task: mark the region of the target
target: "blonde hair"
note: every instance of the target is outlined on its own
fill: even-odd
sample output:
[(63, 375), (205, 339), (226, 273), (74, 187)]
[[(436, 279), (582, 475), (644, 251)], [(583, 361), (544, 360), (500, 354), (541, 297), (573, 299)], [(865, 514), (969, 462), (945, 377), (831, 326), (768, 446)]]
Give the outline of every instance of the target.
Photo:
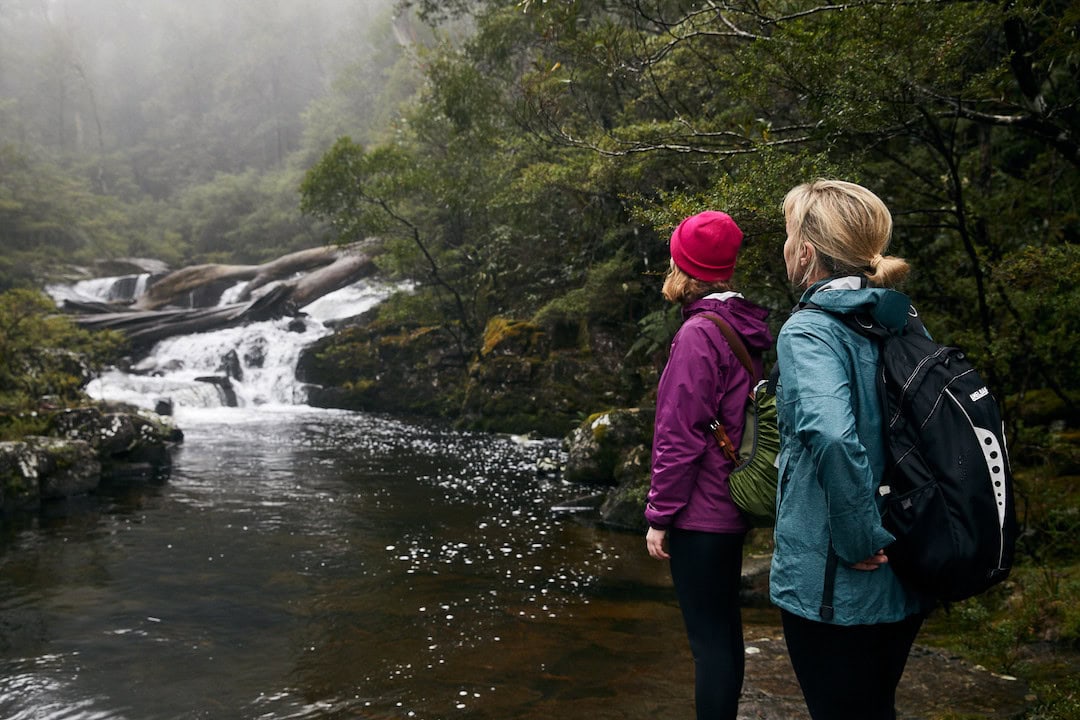
[(796, 187), (788, 192), (782, 205), (790, 236), (798, 243), (808, 242), (813, 246), (815, 259), (801, 279), (804, 286), (813, 275), (863, 274), (873, 286), (892, 286), (905, 279), (911, 268), (903, 258), (882, 255), (891, 241), (892, 217), (884, 203), (871, 191), (859, 185), (844, 181), (820, 179)]
[(680, 304), (685, 306), (712, 293), (730, 291), (732, 286), (728, 281), (706, 282), (696, 279), (682, 270), (672, 261), (665, 279), (662, 290), (663, 297), (670, 302)]

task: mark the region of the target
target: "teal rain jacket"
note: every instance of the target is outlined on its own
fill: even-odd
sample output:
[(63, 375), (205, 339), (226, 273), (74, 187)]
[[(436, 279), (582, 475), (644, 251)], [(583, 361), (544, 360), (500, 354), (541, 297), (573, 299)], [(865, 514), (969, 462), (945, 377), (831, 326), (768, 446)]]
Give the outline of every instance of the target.
[[(777, 343), (780, 374), (777, 392), (778, 418), (781, 440), (774, 553), (771, 566), (770, 593), (773, 604), (798, 616), (819, 621), (830, 536), (839, 560), (835, 582), (833, 623), (843, 625), (875, 624), (898, 621), (923, 609), (922, 599), (904, 589), (887, 563), (872, 571), (856, 571), (849, 566), (888, 546), (895, 538), (881, 525), (878, 489), (885, 467), (881, 412), (876, 390), (876, 371), (879, 352), (874, 342), (846, 327), (841, 319), (828, 312), (808, 309), (793, 313), (780, 332)], [(861, 278), (838, 278), (815, 284), (801, 298), (833, 312), (868, 314), (886, 327), (899, 328), (905, 323), (910, 304), (906, 296), (894, 290), (862, 287)]]

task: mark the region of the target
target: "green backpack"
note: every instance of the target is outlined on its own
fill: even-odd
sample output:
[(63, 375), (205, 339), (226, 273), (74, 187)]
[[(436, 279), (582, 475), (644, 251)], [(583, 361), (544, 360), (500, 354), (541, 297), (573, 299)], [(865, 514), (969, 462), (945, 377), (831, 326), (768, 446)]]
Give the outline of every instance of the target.
[[(735, 449), (718, 417), (709, 425), (721, 449), (737, 465), (728, 478), (731, 497), (753, 527), (772, 527), (775, 522), (775, 509), (778, 468), (779, 437), (775, 391), (779, 368), (774, 367), (769, 379), (759, 381), (751, 390), (746, 405), (744, 430), (740, 447)], [(737, 334), (725, 320), (710, 313), (704, 313), (718, 326), (738, 359), (754, 378), (755, 373), (749, 354)]]

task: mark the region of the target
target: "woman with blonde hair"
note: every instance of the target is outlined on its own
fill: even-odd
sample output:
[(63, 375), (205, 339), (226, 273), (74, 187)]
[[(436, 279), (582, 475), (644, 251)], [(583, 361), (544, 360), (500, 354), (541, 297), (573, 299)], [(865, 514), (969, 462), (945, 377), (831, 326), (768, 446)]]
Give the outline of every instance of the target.
[(778, 419), (781, 437), (775, 542), (770, 581), (771, 600), (780, 608), (788, 651), (813, 720), (894, 720), (896, 688), (925, 613), (925, 600), (905, 588), (890, 569), (885, 549), (894, 539), (881, 523), (879, 487), (885, 468), (882, 415), (876, 388), (877, 343), (846, 326), (843, 315), (858, 315), (897, 332), (906, 325), (911, 302), (891, 286), (906, 278), (910, 268), (904, 259), (885, 255), (892, 233), (892, 216), (882, 201), (866, 188), (844, 181), (820, 180), (792, 188), (783, 202), (787, 233), (783, 254), (789, 280), (803, 291), (801, 303), (811, 308), (793, 313), (778, 335)]
[[(706, 211), (682, 220), (670, 238), (671, 266), (662, 291), (666, 299), (681, 306), (684, 321), (673, 340), (669, 357), (658, 386), (652, 462), (652, 478), (645, 515), (649, 525), (645, 543), (651, 556), (668, 562), (695, 664), (695, 707), (698, 720), (735, 720), (744, 675), (744, 650), (739, 600), (743, 541), (749, 526), (730, 496), (727, 479), (735, 463), (722, 452), (709, 427), (715, 418), (723, 424), (736, 449), (742, 438), (746, 399), (755, 379), (762, 374), (761, 353), (772, 345), (772, 336), (766, 323), (767, 311), (731, 289), (731, 280), (743, 234), (731, 217), (722, 212)], [(753, 372), (748, 371), (716, 322), (724, 322)]]

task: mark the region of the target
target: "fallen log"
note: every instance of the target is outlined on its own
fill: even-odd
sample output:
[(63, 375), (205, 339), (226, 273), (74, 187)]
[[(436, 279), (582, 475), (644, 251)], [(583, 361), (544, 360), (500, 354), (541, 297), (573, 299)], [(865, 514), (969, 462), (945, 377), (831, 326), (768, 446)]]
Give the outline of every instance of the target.
[[(68, 310), (85, 313), (71, 318), (82, 327), (94, 330), (110, 329), (122, 333), (130, 342), (135, 352), (148, 349), (159, 340), (169, 337), (203, 332), (298, 314), (300, 308), (325, 295), (374, 274), (376, 268), (368, 244), (346, 248), (321, 248), (288, 255), (261, 266), (205, 265), (182, 268), (158, 282), (168, 282), (167, 290), (159, 293), (157, 298), (144, 304), (137, 302), (120, 310), (111, 310), (102, 303), (65, 303)], [(228, 278), (237, 279), (250, 272), (251, 282), (241, 295), (246, 301), (206, 308), (162, 308), (163, 298), (175, 298), (201, 286)], [(250, 286), (258, 282), (261, 288), (283, 274), (295, 274), (300, 269), (315, 267), (314, 271), (278, 283), (251, 300)]]
[(133, 305), (136, 310), (154, 310), (178, 303), (179, 299), (197, 289), (225, 281), (249, 281), (238, 296), (238, 302), (249, 301), (255, 291), (274, 281), (333, 264), (347, 257), (354, 256), (371, 242), (345, 247), (330, 246), (306, 249), (285, 255), (260, 265), (203, 264), (181, 268), (155, 281), (141, 297), (137, 298)]
[(214, 283), (228, 280), (237, 281), (254, 278), (258, 271), (258, 266), (216, 265), (189, 266), (173, 272), (158, 280), (140, 297), (131, 306), (138, 310), (152, 311), (176, 303), (179, 297)]

